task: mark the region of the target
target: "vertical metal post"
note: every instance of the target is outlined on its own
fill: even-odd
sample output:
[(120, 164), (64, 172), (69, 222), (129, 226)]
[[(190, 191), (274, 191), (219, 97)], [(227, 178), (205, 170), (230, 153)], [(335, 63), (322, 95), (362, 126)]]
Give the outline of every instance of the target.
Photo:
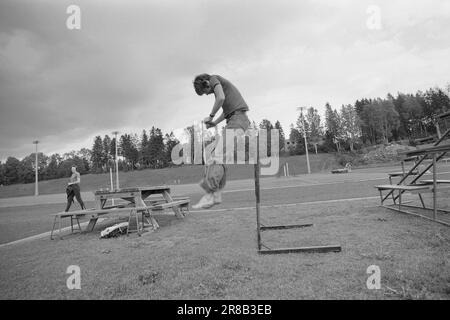
[[(307, 166), (308, 174), (311, 174), (310, 164), (309, 160), (309, 156), (307, 143), (306, 132), (305, 128), (304, 128), (304, 132), (305, 148), (306, 154)], [(304, 125), (302, 126), (304, 127)], [(303, 122), (304, 124), (304, 121)]]
[[(114, 191), (113, 177), (112, 174), (112, 169), (110, 166), (110, 179), (111, 191)], [(112, 198), (111, 201), (113, 206), (115, 205), (114, 198)]]
[(300, 117), (301, 115), (302, 122), (304, 139), (306, 156), (307, 164), (308, 175), (309, 174), (311, 174), (311, 172), (309, 158), (308, 146), (307, 144), (306, 131), (305, 124), (302, 111), (303, 111), (304, 107), (298, 107), (297, 110), (300, 110), (301, 114)]
[(259, 153), (259, 134), (257, 134), (257, 146), (256, 150), (257, 154), (256, 158), (256, 162), (254, 166), (255, 189), (256, 207), (257, 232), (257, 240), (258, 250), (261, 250), (261, 244), (260, 223), (260, 180), (259, 182), (260, 174)]
[(203, 129), (204, 123), (202, 120), (201, 125), (201, 135), (202, 151), (202, 157), (205, 167), (206, 165), (206, 159), (205, 148), (204, 133)]
[(438, 139), (441, 139), (442, 135), (440, 129), (439, 123), (440, 122), (436, 121), (435, 125), (438, 137)]
[(433, 153), (433, 220), (436, 220), (437, 210), (437, 187), (436, 162), (436, 153)]
[(309, 159), (309, 155), (307, 142), (306, 133), (306, 131), (304, 119), (302, 114), (303, 129), (305, 145), (306, 157), (307, 162), (307, 166), (308, 174), (311, 174), (310, 164)]
[(111, 132), (115, 135), (115, 158), (116, 176), (116, 189), (118, 190), (120, 189), (119, 184), (119, 179), (118, 162), (118, 141), (117, 136), (119, 132), (117, 131), (113, 131), (115, 132)]
[(37, 196), (39, 195), (38, 186), (38, 165), (39, 167), (38, 160), (38, 145), (39, 141), (37, 140), (36, 140), (32, 143), (36, 145), (35, 150), (35, 196)]

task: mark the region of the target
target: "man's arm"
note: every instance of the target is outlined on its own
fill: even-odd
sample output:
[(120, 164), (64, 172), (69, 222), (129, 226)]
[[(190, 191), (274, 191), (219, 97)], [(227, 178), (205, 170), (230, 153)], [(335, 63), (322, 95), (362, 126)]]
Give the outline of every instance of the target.
[[(214, 127), (225, 119), (224, 113), (222, 111), (222, 114), (214, 121), (205, 121), (206, 127), (208, 129), (212, 127)], [(206, 118), (205, 120), (207, 120)]]
[(214, 88), (215, 100), (215, 102), (211, 112), (211, 115), (215, 115), (222, 106), (224, 102), (225, 98), (225, 95), (222, 88), (221, 84), (217, 84)]
[(214, 125), (216, 125), (223, 121), (225, 118), (225, 116), (223, 112), (222, 112), (220, 116), (214, 121), (213, 120)]

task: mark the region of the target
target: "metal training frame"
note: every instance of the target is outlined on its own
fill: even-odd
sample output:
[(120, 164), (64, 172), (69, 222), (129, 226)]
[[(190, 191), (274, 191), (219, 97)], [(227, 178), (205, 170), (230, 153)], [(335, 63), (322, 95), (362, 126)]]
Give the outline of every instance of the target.
[(260, 202), (260, 175), (259, 152), (259, 135), (256, 140), (257, 140), (257, 156), (256, 163), (254, 166), (255, 190), (256, 206), (257, 247), (259, 254), (275, 254), (294, 253), (323, 252), (321, 253), (330, 252), (341, 252), (341, 246), (339, 245), (314, 246), (304, 247), (276, 248), (270, 248), (262, 243), (261, 231), (265, 231), (282, 230), (298, 228), (304, 228), (314, 226), (310, 223), (306, 224), (279, 225), (265, 226), (261, 224), (260, 213), (261, 209)]

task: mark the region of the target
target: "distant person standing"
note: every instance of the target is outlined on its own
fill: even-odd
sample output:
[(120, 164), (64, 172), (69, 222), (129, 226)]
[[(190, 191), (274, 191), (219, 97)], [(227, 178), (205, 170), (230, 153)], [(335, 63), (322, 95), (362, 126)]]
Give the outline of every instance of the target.
[(70, 208), (72, 203), (74, 202), (73, 198), (76, 197), (77, 200), (80, 205), (82, 210), (86, 209), (80, 193), (80, 184), (81, 178), (80, 180), (81, 175), (80, 174), (77, 170), (75, 166), (71, 167), (72, 174), (69, 180), (68, 185), (66, 189), (67, 197), (67, 205), (65, 211), (66, 212), (68, 212)]

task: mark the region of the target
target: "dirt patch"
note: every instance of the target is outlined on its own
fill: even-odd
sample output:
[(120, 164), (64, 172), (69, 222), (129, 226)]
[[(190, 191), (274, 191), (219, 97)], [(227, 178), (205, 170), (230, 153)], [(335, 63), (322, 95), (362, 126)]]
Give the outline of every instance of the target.
[(403, 157), (398, 154), (404, 152), (416, 150), (416, 148), (414, 147), (391, 143), (392, 144), (378, 146), (376, 149), (365, 152), (363, 151), (362, 159), (368, 164), (379, 163), (394, 161), (398, 161)]

